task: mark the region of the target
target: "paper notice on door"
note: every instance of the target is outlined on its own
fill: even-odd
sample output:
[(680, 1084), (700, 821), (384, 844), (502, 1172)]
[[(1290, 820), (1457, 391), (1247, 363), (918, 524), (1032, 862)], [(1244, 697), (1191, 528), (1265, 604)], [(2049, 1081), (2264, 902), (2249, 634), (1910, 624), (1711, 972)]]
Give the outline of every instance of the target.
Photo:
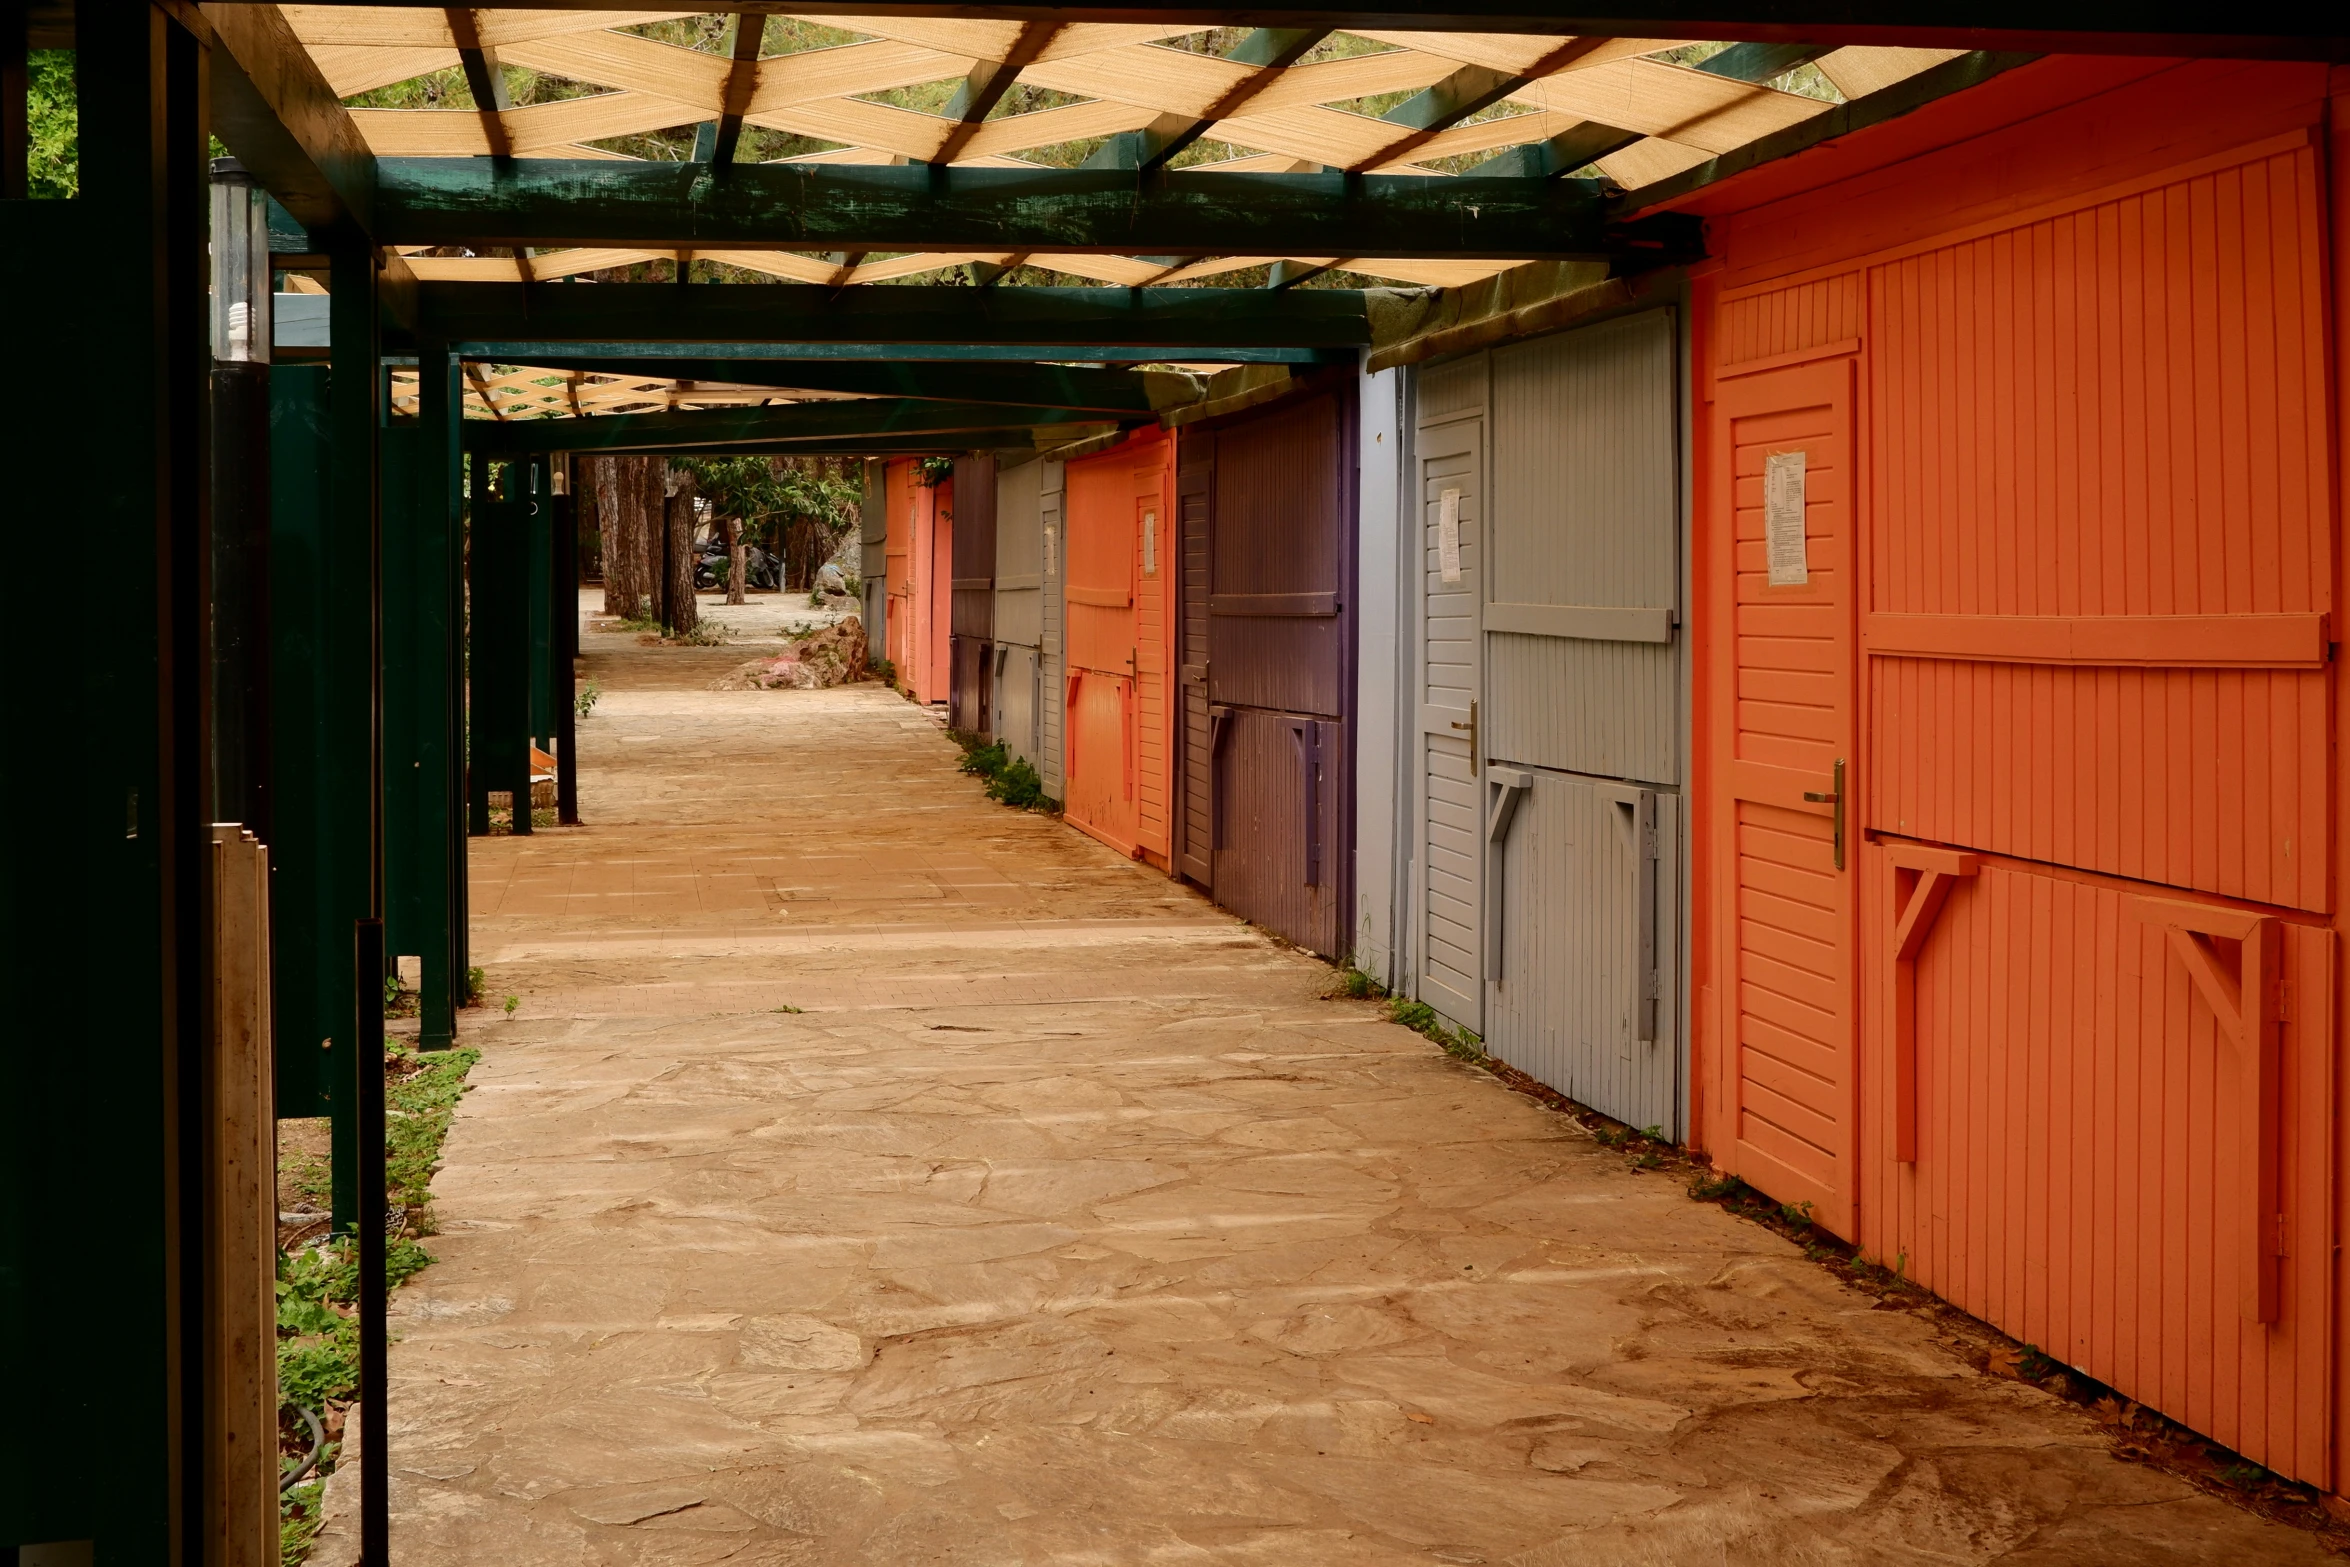
[(1797, 451), (1769, 453), (1766, 457), (1763, 489), (1767, 574), (1770, 585), (1803, 585), (1808, 583), (1808, 556), (1805, 526), (1806, 482), (1806, 453)]
[(1459, 517), (1460, 491), (1456, 488), (1446, 488), (1440, 492), (1439, 524), (1439, 558), (1441, 581), (1450, 584), (1462, 581)]
[(1145, 511), (1142, 516), (1142, 548), (1143, 570), (1146, 575), (1155, 575), (1158, 569), (1156, 537), (1157, 515), (1155, 511)]

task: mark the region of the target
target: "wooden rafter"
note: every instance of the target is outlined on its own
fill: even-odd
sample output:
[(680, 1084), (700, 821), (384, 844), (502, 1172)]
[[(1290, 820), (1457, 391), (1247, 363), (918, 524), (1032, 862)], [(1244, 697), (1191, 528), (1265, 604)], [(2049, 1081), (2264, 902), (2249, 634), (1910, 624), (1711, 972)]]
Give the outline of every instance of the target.
[(1511, 75), (1471, 63), (1387, 113), (1383, 118), (1407, 129), (1404, 134), (1349, 167), (1358, 171), (1403, 162), (1451, 128), (1536, 81), (1571, 67), (1576, 61), (1597, 53), (1614, 40), (1603, 37), (1574, 38), (1545, 53), (1525, 71)]
[(948, 116), (956, 120), (930, 161), (935, 164), (953, 163), (974, 140), (991, 112), (1026, 68), (1036, 60), (1061, 30), (1060, 23), (1039, 21), (1027, 23), (1001, 61), (977, 61), (948, 107)]

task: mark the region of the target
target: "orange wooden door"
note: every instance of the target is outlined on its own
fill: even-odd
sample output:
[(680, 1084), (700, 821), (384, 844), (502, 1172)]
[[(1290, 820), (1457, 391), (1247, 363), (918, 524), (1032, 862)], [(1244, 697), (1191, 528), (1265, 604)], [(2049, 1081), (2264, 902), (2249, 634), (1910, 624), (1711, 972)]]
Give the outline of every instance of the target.
[(2333, 1485), (2327, 1385), (2334, 1351), (2335, 938), (2319, 918), (2333, 907), (2334, 695), (2328, 624), (2336, 575), (2327, 365), (2314, 324), (2325, 317), (2323, 207), (2315, 148), (2267, 149), (1993, 232), (1895, 256), (1867, 268), (1868, 551), (1859, 623), (1867, 705), (1865, 958), (1870, 1199), (1860, 1238), (1931, 1289), (2097, 1379), (2288, 1476)]
[[(1781, 1203), (1810, 1203), (1813, 1220), (1836, 1234), (1851, 1236), (1857, 1210), (1855, 878), (1844, 809), (1856, 776), (1852, 575), (1853, 365), (1846, 357), (1723, 379), (1716, 399), (1716, 518), (1709, 535), (1731, 555), (1716, 574), (1731, 596), (1727, 634), (1716, 638), (1720, 776), (1716, 870), (1727, 996), (1724, 1127), (1716, 1159)], [(1765, 491), (1776, 474), (1776, 504)]]
[(915, 673), (912, 656), (915, 597), (913, 580), (915, 487), (913, 463), (900, 459), (886, 465), (884, 497), (886, 513), (885, 563), (886, 616), (885, 650), (900, 688), (911, 689)]
[(1177, 569), (1171, 553), (1173, 439), (1152, 432), (1133, 452), (1130, 461), (1129, 541), (1133, 556), (1131, 579), (1135, 585), (1134, 714), (1133, 734), (1137, 846), (1147, 861), (1163, 869), (1171, 867), (1173, 726), (1170, 675), (1174, 661), (1174, 580)]
[(1140, 851), (1135, 759), (1137, 632), (1133, 462), (1129, 448), (1121, 448), (1067, 465), (1065, 608), (1067, 632), (1066, 820), (1127, 854)]
[(931, 515), (930, 550), (926, 562), (925, 595), (923, 622), (928, 635), (924, 667), (923, 701), (944, 703), (948, 698), (951, 682), (952, 564), (953, 501), (951, 488), (943, 482), (925, 489)]

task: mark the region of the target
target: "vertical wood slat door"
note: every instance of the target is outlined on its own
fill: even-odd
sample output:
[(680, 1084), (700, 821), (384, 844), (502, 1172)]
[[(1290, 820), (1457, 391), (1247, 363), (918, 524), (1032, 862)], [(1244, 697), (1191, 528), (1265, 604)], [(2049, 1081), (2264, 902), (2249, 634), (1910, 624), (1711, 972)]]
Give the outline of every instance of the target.
[(954, 518), (951, 629), (953, 647), (950, 692), (951, 724), (986, 741), (996, 738), (993, 723), (993, 659), (997, 514), (996, 459), (979, 452), (955, 459), (952, 484)]
[(1042, 480), (1045, 463), (1033, 461), (1000, 471), (997, 477), (996, 541), (992, 629), (995, 648), (992, 671), (995, 736), (1014, 754), (1041, 769), (1040, 653), (1042, 638)]
[(897, 683), (906, 690), (912, 690), (915, 676), (914, 629), (915, 487), (913, 483), (914, 467), (910, 460), (899, 459), (887, 463), (882, 487), (886, 514), (885, 550), (886, 576), (885, 656), (894, 667)]
[(1178, 873), (1212, 893), (1214, 889), (1217, 754), (1221, 735), (1211, 716), (1209, 687), (1212, 509), (1217, 435), (1210, 429), (1183, 437), (1177, 470), (1176, 511), (1180, 550), (1179, 640), (1178, 647), (1180, 714), (1178, 733), (1183, 803), (1177, 815)]
[(939, 483), (923, 488), (930, 514), (923, 620), (927, 638), (924, 661), (927, 683), (921, 694), (925, 702), (944, 703), (950, 696), (952, 681), (952, 641), (954, 538), (954, 500), (951, 486)]
[(1138, 655), (1134, 465), (1132, 448), (1123, 446), (1066, 466), (1067, 559), (1064, 590), (1066, 637), (1066, 820), (1122, 852), (1139, 857), (1141, 850), (1134, 759), (1135, 691)]
[(1334, 959), (1341, 948), (1347, 858), (1339, 848), (1351, 816), (1346, 591), (1351, 524), (1351, 404), (1332, 391), (1227, 421), (1217, 430), (1207, 576), (1207, 694), (1213, 713), (1217, 899), (1223, 906), (1303, 948)]
[(1486, 361), (1481, 357), (1423, 373), (1419, 383), (1420, 418), (1415, 437), (1415, 478), (1420, 530), (1416, 701), (1418, 829), (1415, 850), (1415, 995), (1459, 1025), (1482, 1032), (1484, 990), (1481, 922), (1484, 893), (1485, 802), (1475, 734), (1480, 711), (1482, 533), (1484, 524)]
[(1062, 799), (1066, 791), (1066, 606), (1065, 585), (1067, 546), (1065, 464), (1054, 461), (1039, 462), (1038, 541), (1040, 563), (1037, 692), (1038, 768), (1049, 796)]
[[(1717, 1159), (1783, 1203), (1810, 1203), (1814, 1221), (1838, 1236), (1853, 1237), (1857, 1211), (1856, 882), (1845, 820), (1856, 770), (1853, 602), (1853, 362), (1835, 358), (1721, 380), (1715, 406), (1716, 503), (1732, 513), (1709, 523), (1714, 547), (1732, 552), (1716, 577), (1730, 585), (1731, 619), (1717, 645), (1722, 798), (1717, 802), (1716, 908), (1721, 911), (1727, 1007), (1726, 1135), (1717, 1143)], [(1807, 582), (1771, 584), (1764, 487), (1767, 458), (1797, 452), (1805, 458), (1800, 513)]]
[(1136, 810), (1136, 846), (1149, 862), (1162, 869), (1170, 868), (1176, 806), (1174, 665), (1176, 648), (1175, 585), (1179, 572), (1173, 539), (1175, 439), (1165, 433), (1147, 429), (1130, 461), (1129, 545), (1133, 558), (1135, 644), (1129, 746)]
[[(2316, 149), (2305, 143), (2209, 168), (1867, 267), (1870, 568), (1860, 625), (1869, 716), (1867, 957), (1871, 1203), (1862, 1236), (1881, 1255), (1907, 1254), (1918, 1281), (2006, 1331), (2281, 1474), (2339, 1489), (2329, 1396), (2336, 1365), (2336, 936), (2314, 918), (2333, 907), (2334, 675), (2329, 650), (2337, 527), (2325, 338), (2325, 208)], [(2252, 1081), (2262, 1050), (2243, 1036), (2258, 1000), (2205, 989), (2186, 932), (2213, 931), (2211, 958), (2232, 984), (2243, 923), (2265, 924), (2276, 955), (2273, 1103)], [(1940, 854), (1974, 860), (1899, 969), (1903, 866)], [(2144, 917), (2150, 903), (2186, 924), (2166, 930)]]
[[(1489, 1050), (1542, 1082), (1628, 1124), (1681, 1134), (1681, 1061), (1677, 971), (1678, 885), (1665, 885), (1664, 866), (1678, 874), (1681, 783), (1680, 506), (1676, 316), (1659, 309), (1499, 349), (1492, 354), (1491, 496), (1484, 557), (1482, 749), (1487, 760), (1485, 1036)], [(1527, 783), (1503, 785), (1504, 768)]]

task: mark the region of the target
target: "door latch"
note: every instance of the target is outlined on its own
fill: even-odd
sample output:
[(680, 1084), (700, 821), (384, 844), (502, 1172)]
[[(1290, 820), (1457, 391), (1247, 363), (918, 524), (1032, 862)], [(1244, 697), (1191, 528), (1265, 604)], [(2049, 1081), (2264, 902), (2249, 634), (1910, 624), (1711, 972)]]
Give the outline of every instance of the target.
[(1477, 776), (1479, 772), (1478, 726), (1478, 701), (1472, 700), (1469, 706), (1470, 715), (1467, 722), (1452, 721), (1449, 726), (1454, 730), (1466, 730), (1468, 738), (1472, 776)]
[(1833, 808), (1833, 867), (1840, 871), (1846, 867), (1846, 760), (1838, 757), (1833, 768), (1833, 790), (1828, 792), (1805, 791), (1802, 797), (1806, 802), (1830, 804)]

